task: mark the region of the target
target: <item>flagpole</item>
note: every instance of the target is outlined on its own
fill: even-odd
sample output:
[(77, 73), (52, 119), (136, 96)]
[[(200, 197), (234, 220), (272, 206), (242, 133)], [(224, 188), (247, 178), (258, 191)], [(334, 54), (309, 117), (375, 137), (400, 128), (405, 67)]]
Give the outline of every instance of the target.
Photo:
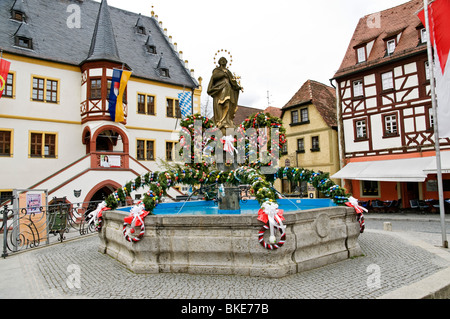
[(442, 234), (442, 244), (444, 248), (448, 248), (448, 243), (446, 234), (445, 217), (444, 195), (443, 188), (443, 182), (441, 164), (441, 159), (440, 146), (438, 126), (437, 107), (436, 95), (435, 90), (435, 81), (434, 74), (433, 59), (431, 39), (431, 34), (432, 30), (430, 30), (429, 25), (429, 19), (428, 0), (424, 0), (424, 5), (425, 21), (427, 33), (427, 46), (430, 75), (430, 82), (432, 102), (433, 119), (435, 140), (436, 158), (437, 178), (438, 184), (438, 188), (439, 204), (441, 224)]

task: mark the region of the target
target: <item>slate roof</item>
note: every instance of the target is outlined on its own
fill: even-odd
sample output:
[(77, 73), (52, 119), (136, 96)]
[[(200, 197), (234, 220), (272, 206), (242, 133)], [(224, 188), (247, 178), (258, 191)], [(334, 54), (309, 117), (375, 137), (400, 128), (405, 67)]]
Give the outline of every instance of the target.
[[(412, 0), (398, 6), (376, 13), (362, 17), (359, 21), (340, 67), (334, 76), (336, 78), (352, 73), (383, 63), (388, 63), (393, 60), (409, 56), (413, 54), (426, 52), (428, 46), (420, 44), (418, 28), (423, 28), (419, 18), (417, 16), (417, 12), (423, 8), (423, 0)], [(368, 57), (366, 62), (357, 64), (356, 49), (354, 48), (372, 41), (375, 40), (373, 47)], [(399, 34), (402, 31), (400, 39), (393, 54), (386, 57), (386, 49), (385, 38)]]
[(107, 3), (106, 1), (102, 1), (95, 26), (94, 32), (91, 40), (91, 44), (88, 56), (86, 60), (87, 61), (106, 60), (116, 62), (121, 62), (117, 46), (112, 23)]
[[(95, 57), (98, 52), (100, 42), (96, 42), (91, 52), (91, 44), (101, 3), (90, 0), (79, 1), (73, 0), (22, 0), (16, 0), (0, 0), (0, 48), (5, 52), (78, 66), (89, 57)], [(197, 81), (192, 77), (175, 51), (173, 46), (164, 34), (155, 18), (141, 15), (109, 6), (109, 19), (105, 15), (99, 20), (100, 24), (96, 32), (100, 32), (100, 26), (105, 33), (109, 26), (108, 20), (111, 21), (117, 47), (117, 55), (113, 52), (112, 60), (118, 58), (132, 69), (133, 76), (141, 78), (193, 88), (198, 87)], [(14, 46), (14, 35), (22, 23), (11, 19), (11, 9), (15, 4), (21, 6), (26, 16), (25, 30), (33, 40), (33, 50), (21, 48)], [(70, 4), (79, 6), (81, 15), (81, 28), (70, 28), (66, 22), (74, 11), (67, 11)], [(170, 78), (162, 77), (157, 67), (162, 55), (164, 56), (164, 63), (169, 68)], [(157, 54), (148, 53), (145, 44), (150, 34), (156, 48)], [(145, 26), (146, 35), (136, 33), (136, 24)], [(102, 43), (103, 51), (108, 43)]]
[(20, 0), (16, 0), (13, 5), (12, 9), (16, 10), (17, 11), (24, 12), (24, 2)]
[(313, 80), (307, 80), (282, 109), (283, 113), (290, 109), (303, 105), (309, 104), (313, 104), (316, 108), (328, 126), (333, 128), (337, 126), (336, 103), (336, 93), (334, 88)]

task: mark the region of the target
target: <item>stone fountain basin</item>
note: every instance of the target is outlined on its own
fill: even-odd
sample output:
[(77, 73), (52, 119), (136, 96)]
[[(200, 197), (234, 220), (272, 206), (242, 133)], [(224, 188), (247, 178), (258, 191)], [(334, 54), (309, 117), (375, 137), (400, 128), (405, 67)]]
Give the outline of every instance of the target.
[[(358, 241), (360, 226), (354, 209), (347, 207), (329, 207), (296, 212), (285, 212), (286, 243), (277, 250), (267, 250), (258, 242), (258, 234), (263, 224), (257, 220), (257, 214), (227, 215), (150, 215), (145, 218), (145, 234), (140, 241), (133, 243), (127, 241), (123, 234), (123, 220), (129, 213), (120, 211), (108, 211), (103, 213), (103, 226), (100, 235), (99, 251), (112, 257), (122, 263), (130, 270), (136, 273), (178, 273), (236, 275), (279, 278), (344, 260), (362, 254)], [(269, 236), (269, 231), (266, 232), (265, 238)]]

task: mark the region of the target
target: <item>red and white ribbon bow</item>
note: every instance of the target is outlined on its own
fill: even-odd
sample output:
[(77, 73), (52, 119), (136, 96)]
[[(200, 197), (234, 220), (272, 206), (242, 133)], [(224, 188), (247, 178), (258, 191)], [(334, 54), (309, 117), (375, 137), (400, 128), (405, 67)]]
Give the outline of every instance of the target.
[(99, 203), (96, 209), (88, 214), (87, 216), (89, 220), (88, 225), (94, 223), (94, 225), (97, 225), (99, 223), (99, 219), (102, 218), (102, 212), (110, 209), (108, 208), (105, 201), (101, 201), (103, 202)]
[(365, 223), (363, 213), (364, 212), (362, 211), (367, 212), (369, 211), (365, 208), (359, 205), (359, 203), (357, 199), (351, 196), (345, 204), (350, 207), (353, 207), (355, 210), (357, 214), (357, 220), (359, 221), (360, 225), (360, 233), (363, 233), (365, 228)]
[(224, 145), (223, 147), (224, 151), (229, 152), (227, 153), (233, 154), (233, 152), (236, 152), (237, 154), (237, 150), (234, 146), (234, 142), (237, 140), (232, 136), (230, 135), (228, 136), (223, 136), (221, 140)]
[(138, 204), (133, 207), (132, 208), (128, 217), (124, 218), (125, 223), (130, 225), (131, 229), (135, 228), (133, 227), (138, 227), (144, 224), (143, 218), (144, 219), (148, 214), (148, 212), (144, 211), (145, 205), (141, 202), (138, 203)]
[(276, 243), (275, 228), (281, 230), (281, 237), (285, 234), (286, 227), (282, 222), (284, 219), (283, 214), (283, 210), (278, 209), (278, 204), (273, 202), (267, 201), (261, 205), (261, 208), (258, 212), (258, 219), (264, 223), (269, 222), (269, 228), (270, 232), (269, 243)]

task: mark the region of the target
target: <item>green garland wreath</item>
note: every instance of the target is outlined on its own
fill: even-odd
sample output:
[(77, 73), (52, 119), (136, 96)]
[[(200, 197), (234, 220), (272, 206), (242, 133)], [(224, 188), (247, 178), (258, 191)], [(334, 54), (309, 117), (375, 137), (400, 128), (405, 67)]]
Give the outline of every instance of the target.
[[(245, 134), (247, 130), (251, 128), (255, 129), (268, 127), (279, 129), (279, 144), (272, 146), (281, 149), (286, 142), (286, 132), (281, 119), (268, 113), (258, 112), (246, 119), (239, 125), (238, 132), (241, 139), (246, 139), (246, 165), (230, 172), (224, 172), (217, 170), (211, 170), (212, 164), (204, 161), (200, 163), (185, 163), (185, 167), (181, 167), (163, 172), (149, 172), (127, 183), (112, 194), (106, 200), (107, 207), (114, 209), (130, 195), (132, 191), (147, 186), (150, 190), (144, 196), (143, 202), (147, 211), (151, 213), (159, 201), (160, 197), (166, 194), (167, 189), (175, 184), (200, 185), (207, 185), (228, 183), (233, 185), (246, 184), (251, 185), (251, 192), (260, 203), (269, 200), (276, 201), (277, 196), (272, 184), (278, 178), (286, 178), (293, 182), (306, 181), (310, 183), (326, 196), (332, 198), (336, 204), (342, 204), (346, 202), (349, 196), (345, 190), (329, 179), (329, 174), (321, 172), (317, 173), (308, 169), (280, 167), (274, 175), (264, 176), (259, 171), (261, 165), (259, 161), (255, 163), (249, 163), (248, 158), (249, 141)], [(194, 137), (195, 121), (201, 120), (202, 125), (202, 132), (196, 132), (202, 136), (202, 149), (215, 141), (214, 136), (205, 141), (202, 134), (206, 130), (216, 129), (212, 120), (200, 114), (192, 114), (181, 121), (182, 130), (191, 136), (191, 144), (184, 143), (179, 152), (181, 156), (185, 150), (190, 150), (191, 158), (194, 159)], [(206, 195), (206, 199), (212, 199), (212, 195), (210, 191)], [(182, 134), (180, 134), (180, 144), (182, 141)], [(267, 143), (271, 143), (271, 139), (268, 139)]]
[[(179, 140), (181, 147), (179, 154), (185, 161), (186, 166), (195, 168), (200, 170), (204, 170), (216, 164), (209, 158), (215, 155), (213, 151), (209, 157), (203, 153), (203, 150), (211, 144), (215, 142), (216, 138), (214, 134), (205, 140), (203, 134), (207, 130), (211, 133), (219, 130), (214, 125), (213, 121), (208, 118), (197, 113), (186, 117), (180, 122), (182, 128)], [(201, 132), (195, 132), (195, 121), (202, 121)], [(202, 145), (195, 145), (196, 140), (195, 139), (196, 134), (201, 136), (201, 141)], [(190, 145), (185, 139), (185, 135), (189, 135), (190, 139)], [(195, 154), (196, 149), (202, 149), (202, 154)], [(183, 156), (186, 151), (190, 156), (190, 158), (184, 158)], [(196, 160), (199, 163), (195, 163), (196, 156), (201, 156), (201, 161)]]
[(336, 204), (341, 205), (345, 204), (350, 196), (345, 189), (336, 184), (330, 179), (328, 173), (316, 172), (306, 169), (301, 168), (281, 167), (273, 176), (267, 176), (263, 175), (255, 168), (243, 166), (233, 171), (227, 172), (218, 170), (202, 171), (191, 167), (179, 168), (163, 172), (149, 172), (142, 176), (139, 176), (133, 181), (128, 182), (124, 187), (118, 189), (106, 198), (106, 205), (111, 209), (117, 208), (120, 202), (125, 200), (133, 191), (143, 187), (148, 187), (149, 191), (144, 194), (143, 202), (145, 206), (145, 210), (152, 214), (153, 210), (159, 202), (160, 198), (165, 195), (168, 188), (177, 184), (200, 185), (208, 186), (208, 185), (228, 183), (236, 186), (242, 184), (250, 185), (250, 192), (254, 195), (256, 200), (261, 204), (269, 200), (276, 201), (278, 197), (277, 193), (273, 186), (273, 182), (277, 179), (281, 179), (285, 178), (293, 182), (307, 181), (327, 197), (333, 200)]
[(288, 167), (280, 167), (276, 173), (268, 179), (273, 182), (277, 179), (283, 179), (285, 178), (292, 182), (303, 182), (305, 181), (313, 185), (316, 189), (327, 197), (331, 198), (336, 204), (341, 205), (347, 202), (351, 194), (347, 193), (346, 189), (334, 183), (329, 177), (329, 173), (319, 172), (315, 172), (311, 170), (302, 168)]
[[(283, 146), (286, 142), (286, 131), (280, 118), (273, 116), (269, 113), (258, 112), (252, 115), (246, 119), (239, 125), (238, 132), (239, 136), (238, 139), (241, 143), (245, 139), (245, 161), (246, 165), (255, 168), (259, 168), (265, 164), (261, 163), (261, 158), (262, 154), (256, 157), (256, 161), (250, 161), (251, 157), (249, 145), (250, 145), (250, 140), (255, 136), (247, 136), (248, 131), (249, 129), (270, 128), (275, 128), (279, 129), (279, 134), (278, 143), (272, 146), (272, 137), (270, 136), (267, 137), (267, 149), (279, 153)], [(267, 151), (266, 156), (270, 156), (270, 151)], [(271, 166), (271, 161), (267, 165)]]
[[(217, 196), (217, 192), (211, 191), (211, 187), (216, 189), (218, 185), (226, 183), (237, 186), (242, 184), (250, 185), (250, 191), (261, 206), (267, 201), (276, 202), (278, 198), (278, 193), (273, 186), (274, 180), (285, 178), (293, 182), (307, 181), (327, 197), (331, 198), (337, 205), (342, 205), (348, 202), (350, 195), (342, 188), (329, 179), (329, 174), (301, 168), (280, 167), (274, 175), (262, 175), (259, 169), (263, 166), (259, 161), (255, 163), (249, 163), (249, 138), (246, 134), (246, 130), (269, 127), (279, 129), (279, 141), (275, 146), (279, 151), (286, 142), (285, 130), (280, 119), (267, 113), (258, 112), (242, 122), (238, 129), (239, 138), (245, 139), (246, 165), (240, 167), (233, 171), (226, 172), (212, 169), (214, 163), (204, 161), (204, 154), (202, 154), (202, 163), (191, 162), (165, 171), (149, 172), (136, 178), (114, 192), (105, 199), (106, 206), (113, 210), (117, 208), (120, 202), (124, 202), (133, 191), (148, 186), (148, 190), (144, 195), (142, 201), (147, 212), (152, 215), (162, 196), (166, 195), (169, 188), (177, 184), (198, 185), (205, 187), (205, 200), (211, 200)], [(194, 140), (195, 120), (202, 120), (202, 132), (196, 134), (202, 134), (202, 142), (201, 149), (216, 141), (214, 135), (205, 140), (202, 133), (206, 130), (217, 129), (211, 120), (199, 114), (195, 114), (185, 118), (181, 122), (182, 130), (191, 137), (191, 143), (184, 143), (178, 154), (183, 155), (184, 151), (190, 150), (190, 154), (194, 153), (195, 149)], [(270, 150), (271, 138), (267, 141)], [(180, 144), (182, 141), (182, 134), (180, 134)], [(194, 154), (190, 157), (194, 160)]]

